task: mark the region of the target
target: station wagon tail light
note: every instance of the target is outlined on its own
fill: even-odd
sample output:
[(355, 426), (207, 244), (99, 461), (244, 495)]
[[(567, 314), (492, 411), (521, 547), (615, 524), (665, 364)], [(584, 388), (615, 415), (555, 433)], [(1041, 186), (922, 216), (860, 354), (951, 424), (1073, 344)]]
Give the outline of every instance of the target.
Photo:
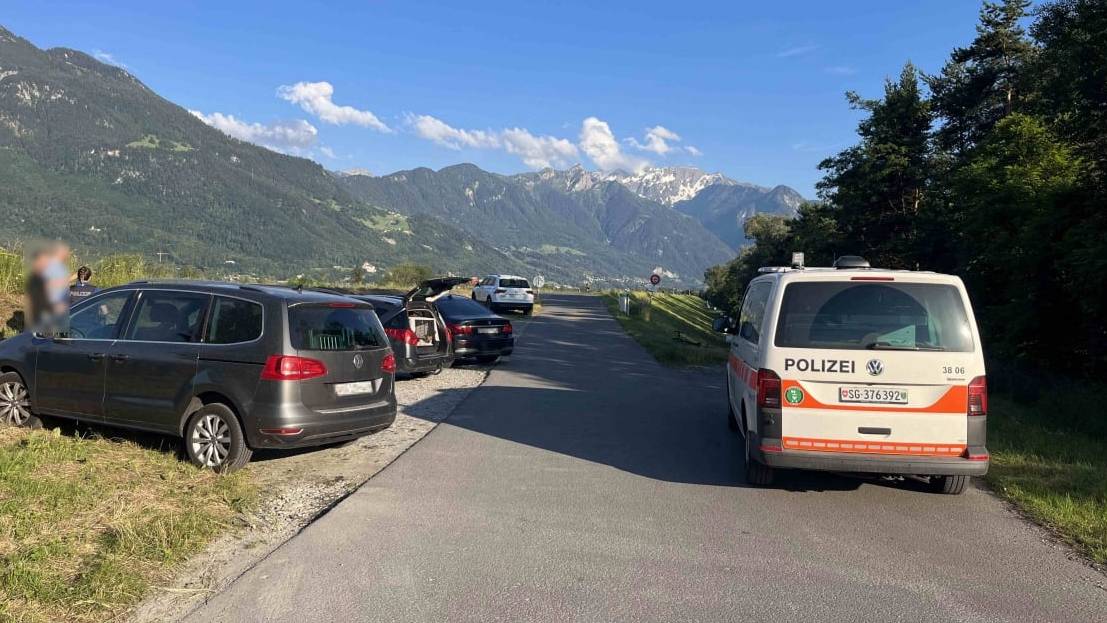
[(888, 281), (886, 282), (894, 281), (894, 277), (882, 276), (855, 276), (850, 278), (851, 281)]
[(985, 376), (979, 376), (972, 379), (968, 386), (968, 409), (967, 414), (970, 416), (985, 416), (987, 413), (987, 385)]
[(415, 332), (409, 328), (402, 329), (396, 328), (385, 328), (385, 331), (389, 338), (394, 340), (403, 342), (409, 345), (416, 345), (419, 343), (419, 339)]
[(384, 373), (394, 374), (397, 368), (395, 356), (390, 352), (383, 357), (381, 364), (381, 371)]
[(448, 330), (455, 335), (472, 335), (474, 332), (474, 327), (470, 326), (463, 325), (457, 324), (448, 324), (447, 327)]
[(325, 376), (328, 372), (323, 362), (306, 357), (279, 355), (273, 355), (268, 357), (263, 367), (260, 378), (264, 380), (281, 381), (291, 381), (311, 379)]
[(512, 324), (508, 323), (503, 326), (501, 330), (503, 334), (513, 334), (513, 329)]
[(778, 408), (781, 406), (781, 381), (779, 376), (773, 371), (766, 369), (759, 369), (757, 376), (757, 401), (759, 407)]
[(497, 288), (495, 291), (496, 294), (503, 294), (507, 292), (508, 291), (504, 288)]

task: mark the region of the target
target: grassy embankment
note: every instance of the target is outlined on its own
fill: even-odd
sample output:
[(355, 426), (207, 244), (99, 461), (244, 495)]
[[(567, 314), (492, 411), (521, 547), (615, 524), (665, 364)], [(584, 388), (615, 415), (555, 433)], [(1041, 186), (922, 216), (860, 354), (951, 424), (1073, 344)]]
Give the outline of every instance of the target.
[[(1107, 387), (1075, 384), (1046, 391), (1037, 402), (1017, 402), (1004, 394), (994, 393), (990, 402), (988, 445), (992, 455), (992, 467), (986, 479), (995, 492), (1098, 563), (1107, 564), (1107, 415), (1104, 411), (1102, 396), (1107, 394)], [(656, 295), (649, 321), (643, 316), (645, 293), (636, 293), (630, 318), (619, 313), (615, 294), (604, 295), (610, 310), (625, 330), (665, 365), (721, 364), (726, 359), (726, 344), (709, 330), (713, 315), (696, 296)], [(676, 331), (704, 342), (704, 347), (694, 347), (672, 339)]]
[(609, 292), (603, 295), (609, 310), (628, 334), (644, 346), (660, 363), (671, 366), (712, 365), (724, 363), (728, 352), (726, 343), (722, 336), (710, 330), (712, 319), (717, 315), (698, 296), (658, 293), (651, 299), (645, 292), (631, 292), (630, 316), (624, 315), (619, 311), (617, 292)]

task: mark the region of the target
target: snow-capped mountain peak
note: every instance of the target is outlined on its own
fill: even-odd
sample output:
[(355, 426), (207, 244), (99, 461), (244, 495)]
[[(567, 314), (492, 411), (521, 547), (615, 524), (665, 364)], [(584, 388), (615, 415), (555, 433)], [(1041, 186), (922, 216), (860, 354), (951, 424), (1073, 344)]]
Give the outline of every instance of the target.
[(714, 185), (744, 185), (720, 173), (708, 173), (695, 167), (681, 166), (672, 167), (648, 167), (636, 173), (611, 172), (604, 179), (618, 181), (636, 194), (669, 206), (681, 201), (693, 198), (704, 188)]

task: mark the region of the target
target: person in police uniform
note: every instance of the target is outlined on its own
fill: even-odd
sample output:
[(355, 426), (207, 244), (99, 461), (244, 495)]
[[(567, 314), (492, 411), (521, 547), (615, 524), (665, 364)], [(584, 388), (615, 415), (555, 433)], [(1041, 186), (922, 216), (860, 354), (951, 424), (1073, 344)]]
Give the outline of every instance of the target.
[(92, 270), (87, 266), (81, 266), (76, 273), (76, 279), (70, 287), (69, 300), (70, 306), (93, 294), (99, 289), (91, 284)]

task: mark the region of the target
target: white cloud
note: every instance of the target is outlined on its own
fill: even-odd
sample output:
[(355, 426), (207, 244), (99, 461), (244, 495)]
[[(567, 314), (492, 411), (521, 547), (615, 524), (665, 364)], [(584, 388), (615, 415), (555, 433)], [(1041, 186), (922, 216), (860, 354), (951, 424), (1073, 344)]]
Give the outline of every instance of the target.
[(825, 68), (826, 73), (835, 75), (850, 76), (857, 74), (857, 69), (853, 67), (842, 65), (832, 66)]
[(505, 129), (501, 134), (505, 150), (509, 153), (520, 156), (526, 165), (535, 169), (564, 166), (572, 162), (578, 155), (578, 149), (572, 142), (566, 139), (549, 136), (534, 136), (529, 131), (519, 128)]
[(703, 152), (699, 149), (691, 145), (689, 145), (684, 148), (691, 155), (697, 157), (702, 156)]
[(333, 149), (327, 146), (321, 146), (318, 151), (324, 156), (330, 159), (336, 159), (337, 156)]
[(271, 124), (251, 123), (236, 118), (232, 115), (216, 112), (205, 114), (199, 111), (191, 110), (189, 112), (205, 123), (235, 138), (257, 144), (284, 153), (302, 154), (313, 146), (317, 140), (318, 130), (305, 120), (279, 121)]
[(577, 148), (570, 140), (549, 136), (537, 136), (522, 128), (510, 128), (499, 131), (487, 130), (473, 130), (456, 128), (437, 118), (429, 115), (414, 115), (408, 114), (406, 121), (416, 135), (446, 147), (457, 150), (464, 148), (489, 149), (501, 149), (510, 154), (519, 156), (528, 167), (535, 168), (566, 166), (579, 154)]
[(107, 64), (126, 69), (127, 65), (117, 60), (113, 54), (97, 49), (93, 50), (93, 57), (102, 62)]
[(501, 146), (499, 139), (493, 132), (480, 130), (469, 130), (454, 128), (441, 120), (429, 115), (409, 115), (407, 117), (407, 122), (418, 136), (454, 150), (458, 150), (464, 147), (473, 148), (485, 148), (494, 149)]
[(595, 117), (589, 117), (583, 121), (580, 134), (580, 149), (599, 167), (604, 170), (623, 169), (636, 172), (649, 164), (648, 160), (623, 153), (619, 144), (607, 123)]
[(284, 85), (279, 87), (277, 92), (279, 97), (300, 106), (303, 110), (316, 116), (324, 122), (336, 125), (345, 125), (350, 124), (374, 129), (383, 132), (391, 132), (391, 129), (368, 110), (360, 110), (348, 105), (338, 105), (333, 102), (334, 87), (328, 82), (299, 82), (293, 85)]
[(788, 48), (777, 53), (777, 58), (788, 58), (805, 55), (818, 49), (819, 45), (802, 45)]
[(674, 132), (662, 126), (659, 125), (652, 128), (648, 128), (645, 135), (645, 144), (641, 143), (633, 138), (628, 139), (628, 143), (637, 149), (652, 152), (660, 155), (664, 155), (675, 149), (681, 149), (669, 143), (681, 141), (681, 137)]

